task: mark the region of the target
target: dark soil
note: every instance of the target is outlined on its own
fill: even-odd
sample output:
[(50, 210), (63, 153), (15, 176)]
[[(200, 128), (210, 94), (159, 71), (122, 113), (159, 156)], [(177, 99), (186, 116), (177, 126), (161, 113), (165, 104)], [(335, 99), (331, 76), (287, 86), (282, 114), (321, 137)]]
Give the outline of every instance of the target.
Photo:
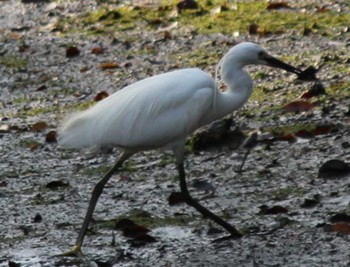
[[(330, 34), (320, 34), (314, 29), (310, 34), (290, 29), (283, 33), (259, 34), (244, 32), (239, 34), (205, 33), (195, 30), (189, 25), (172, 25), (166, 30), (159, 28), (145, 30), (142, 25), (126, 30), (94, 35), (82, 29), (99, 26), (86, 25), (75, 31), (57, 27), (57, 23), (107, 4), (116, 5), (121, 3), (102, 3), (98, 1), (59, 1), (55, 2), (0, 0), (0, 169), (0, 266), (260, 266), (350, 266), (349, 242), (350, 178), (344, 165), (331, 166), (331, 171), (319, 173), (321, 166), (329, 160), (337, 159), (346, 164), (350, 162), (350, 39), (348, 26), (329, 27)], [(74, 243), (83, 220), (92, 188), (119, 155), (119, 151), (107, 152), (65, 150), (56, 144), (54, 136), (46, 137), (50, 131), (56, 131), (65, 116), (93, 104), (95, 96), (102, 91), (110, 93), (143, 78), (171, 70), (186, 67), (198, 67), (214, 74), (215, 64), (232, 45), (245, 40), (258, 42), (272, 54), (303, 69), (312, 65), (320, 69), (317, 74), (326, 92), (307, 98), (298, 98), (314, 86), (314, 82), (297, 81), (294, 75), (263, 67), (250, 67), (256, 89), (251, 100), (233, 116), (232, 131), (237, 127), (246, 135), (259, 130), (257, 146), (253, 147), (241, 174), (236, 172), (246, 151), (227, 141), (207, 151), (188, 153), (186, 164), (189, 181), (201, 180), (203, 187), (193, 187), (190, 192), (207, 207), (230, 222), (244, 233), (244, 237), (238, 240), (213, 241), (227, 234), (185, 204), (169, 205), (168, 200), (171, 193), (179, 191), (173, 156), (153, 151), (138, 154), (127, 163), (121, 173), (112, 178), (98, 202), (90, 229), (83, 246), (84, 258), (53, 257), (57, 254), (67, 251)], [(349, 5), (344, 1), (338, 1), (329, 7), (322, 1), (295, 1), (295, 7), (288, 12), (301, 12), (323, 7), (328, 13), (349, 14)], [(147, 234), (154, 238), (137, 240), (114, 227), (121, 218), (128, 218), (150, 230)], [(313, 106), (298, 101), (293, 112), (284, 106), (300, 99)], [(75, 47), (79, 50), (67, 53), (68, 47)]]

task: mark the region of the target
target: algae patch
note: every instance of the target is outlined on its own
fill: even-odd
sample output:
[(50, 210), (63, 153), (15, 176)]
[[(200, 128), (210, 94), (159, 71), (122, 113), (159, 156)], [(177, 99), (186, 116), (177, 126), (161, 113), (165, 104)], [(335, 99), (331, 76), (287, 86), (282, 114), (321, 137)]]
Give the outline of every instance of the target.
[[(235, 3), (231, 3), (227, 1), (213, 1), (203, 0), (198, 2), (198, 9), (176, 11), (176, 5), (175, 1), (167, 2), (161, 2), (159, 6), (149, 7), (126, 5), (122, 5), (118, 7), (102, 4), (98, 9), (75, 18), (67, 18), (65, 22), (60, 22), (60, 29), (65, 29), (69, 32), (78, 32), (78, 29), (84, 29), (83, 31), (95, 34), (100, 34), (108, 32), (125, 31), (137, 28), (144, 30), (158, 29), (177, 21), (180, 28), (189, 28), (200, 33), (216, 33), (231, 34), (235, 33), (244, 34), (258, 34), (262, 35), (283, 33), (292, 31), (300, 35), (317, 34), (331, 36), (335, 36), (343, 32), (350, 24), (350, 14), (343, 13), (330, 10), (326, 12), (315, 12), (311, 6), (309, 9), (293, 7), (283, 9), (269, 10), (267, 1), (240, 1)], [(256, 33), (251, 30), (252, 25), (258, 29)]]

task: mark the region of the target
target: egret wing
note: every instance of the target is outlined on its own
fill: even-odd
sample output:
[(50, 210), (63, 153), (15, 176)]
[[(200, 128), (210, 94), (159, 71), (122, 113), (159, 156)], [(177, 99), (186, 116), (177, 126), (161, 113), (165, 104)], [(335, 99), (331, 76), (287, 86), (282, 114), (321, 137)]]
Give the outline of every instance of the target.
[(155, 76), (142, 80), (119, 91), (101, 101), (91, 108), (70, 118), (62, 127), (59, 136), (59, 141), (63, 146), (75, 148), (97, 145), (114, 145), (127, 148), (148, 149), (165, 146), (172, 142), (183, 139), (190, 133), (199, 127), (199, 123), (211, 107), (215, 88), (214, 80), (203, 71), (196, 69), (185, 69)]

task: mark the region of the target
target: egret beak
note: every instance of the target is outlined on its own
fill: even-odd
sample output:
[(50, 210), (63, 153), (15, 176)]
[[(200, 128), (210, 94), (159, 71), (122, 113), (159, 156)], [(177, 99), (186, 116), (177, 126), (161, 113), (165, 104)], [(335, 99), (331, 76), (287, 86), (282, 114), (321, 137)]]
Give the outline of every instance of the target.
[(267, 63), (266, 65), (277, 68), (279, 68), (298, 75), (302, 72), (301, 70), (294, 67), (286, 63), (271, 56), (267, 55), (264, 58), (264, 59)]

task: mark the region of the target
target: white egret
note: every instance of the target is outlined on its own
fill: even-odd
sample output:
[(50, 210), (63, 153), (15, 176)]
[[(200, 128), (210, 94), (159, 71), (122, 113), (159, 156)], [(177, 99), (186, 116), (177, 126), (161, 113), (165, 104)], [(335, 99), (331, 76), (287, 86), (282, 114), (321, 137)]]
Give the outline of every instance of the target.
[(222, 80), (227, 85), (227, 90), (222, 92), (217, 89), (215, 80), (208, 74), (202, 70), (193, 68), (177, 70), (147, 78), (130, 85), (106, 98), (87, 110), (73, 116), (64, 123), (59, 131), (59, 144), (68, 148), (80, 148), (92, 146), (115, 146), (121, 148), (122, 153), (116, 163), (96, 185), (93, 190), (85, 219), (75, 244), (72, 250), (62, 255), (81, 255), (81, 246), (98, 199), (105, 185), (112, 175), (122, 166), (123, 162), (139, 151), (155, 149), (173, 150), (176, 160), (176, 165), (179, 175), (181, 192), (186, 203), (196, 209), (205, 217), (209, 218), (224, 228), (230, 233), (232, 238), (238, 238), (243, 235), (234, 227), (204, 207), (191, 197), (187, 188), (184, 166), (184, 149), (186, 137), (197, 129), (229, 114), (241, 107), (251, 95), (253, 86), (252, 79), (242, 68), (247, 65), (257, 64), (280, 68), (296, 74), (300, 74), (300, 70), (271, 56), (257, 44), (245, 42), (237, 45), (230, 49), (220, 62)]

